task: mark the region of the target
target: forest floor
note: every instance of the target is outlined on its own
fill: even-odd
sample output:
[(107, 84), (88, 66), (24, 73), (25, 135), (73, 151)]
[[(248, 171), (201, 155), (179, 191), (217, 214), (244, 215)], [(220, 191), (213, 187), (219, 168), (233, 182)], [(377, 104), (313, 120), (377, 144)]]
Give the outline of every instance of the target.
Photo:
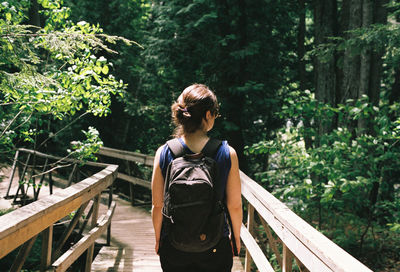
[[(13, 204), (14, 198), (9, 199), (6, 197), (7, 192), (10, 185), (10, 181), (9, 178), (11, 174), (11, 167), (2, 165), (0, 168), (0, 212), (5, 211), (11, 209), (17, 209), (19, 205)], [(9, 196), (14, 196), (18, 189), (18, 183), (19, 179), (18, 175), (18, 171), (16, 171), (9, 191)], [(50, 190), (49, 186), (42, 186), (40, 192), (39, 197), (43, 197), (49, 195), (50, 195)], [(28, 192), (28, 196), (33, 199), (33, 191), (32, 187), (29, 187)], [(59, 190), (63, 189), (57, 186), (53, 186), (53, 194)]]

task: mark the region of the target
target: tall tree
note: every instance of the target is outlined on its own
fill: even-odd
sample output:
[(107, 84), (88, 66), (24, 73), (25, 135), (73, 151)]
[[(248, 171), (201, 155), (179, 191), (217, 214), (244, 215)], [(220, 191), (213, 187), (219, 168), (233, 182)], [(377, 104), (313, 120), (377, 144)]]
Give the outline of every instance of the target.
[[(382, 74), (383, 56), (385, 54), (385, 50), (383, 48), (378, 51), (374, 50), (371, 50), (370, 77), (371, 75), (370, 82), (370, 86), (368, 94), (371, 100), (374, 105), (378, 105), (379, 97), (380, 97), (381, 85)], [(374, 24), (387, 25), (387, 15), (388, 13), (386, 5), (388, 4), (388, 0), (378, 0), (368, 4), (371, 6), (372, 12), (372, 23)]]
[[(217, 122), (214, 136), (227, 138), (232, 146), (236, 149), (241, 160), (241, 167), (246, 169), (246, 162), (243, 154), (244, 146), (255, 140), (273, 136), (274, 131), (282, 122), (276, 114), (286, 90), (281, 89), (282, 83), (291, 80), (292, 74), (296, 74), (296, 59), (295, 55), (296, 35), (296, 18), (292, 16), (298, 6), (294, 3), (288, 4), (284, 1), (275, 1), (268, 4), (260, 0), (251, 1), (241, 0), (226, 0), (222, 1), (194, 1), (186, 4), (181, 1), (155, 1), (152, 8), (151, 23), (149, 27), (150, 34), (144, 51), (147, 70), (146, 84), (142, 90), (146, 93), (153, 89), (161, 89), (165, 91), (161, 95), (170, 99), (175, 96), (185, 87), (194, 82), (201, 82), (207, 84), (214, 90), (221, 101), (222, 120)], [(285, 24), (278, 24), (282, 19)]]
[(306, 87), (305, 88), (306, 82), (306, 64), (304, 59), (306, 51), (305, 45), (306, 25), (306, 1), (304, 0), (298, 0), (299, 14), (297, 37), (297, 44), (298, 64), (299, 84), (300, 90), (304, 91)]
[[(315, 98), (322, 103), (334, 106), (337, 104), (336, 97), (337, 86), (336, 69), (336, 62), (335, 55), (333, 54), (323, 58), (318, 56), (315, 59), (315, 67), (314, 71), (315, 79)], [(315, 45), (318, 46), (329, 42), (328, 39), (337, 35), (337, 4), (336, 0), (320, 1), (316, 0), (314, 3), (314, 17), (315, 39)], [(318, 127), (318, 134), (323, 135), (329, 132), (333, 129), (334, 125), (333, 123), (327, 122), (323, 123), (319, 122)], [(318, 139), (316, 144), (318, 145)]]

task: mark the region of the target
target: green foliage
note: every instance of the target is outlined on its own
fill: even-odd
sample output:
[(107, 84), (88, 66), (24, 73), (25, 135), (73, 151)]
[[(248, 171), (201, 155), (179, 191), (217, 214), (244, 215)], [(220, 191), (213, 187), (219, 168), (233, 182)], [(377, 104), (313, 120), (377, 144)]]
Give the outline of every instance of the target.
[[(101, 118), (90, 119), (86, 125), (96, 126), (99, 130), (105, 145), (113, 147), (131, 150), (139, 150), (145, 153), (153, 152), (159, 143), (159, 139), (169, 133), (169, 127), (166, 123), (167, 130), (155, 126), (156, 120), (165, 119), (164, 108), (167, 108), (166, 114), (169, 115), (167, 103), (163, 100), (162, 91), (153, 86), (149, 89), (144, 90), (145, 80), (145, 65), (142, 56), (145, 32), (150, 19), (151, 2), (147, 1), (127, 1), (123, 0), (101, 1), (94, 0), (80, 1), (75, 0), (65, 3), (72, 9), (71, 18), (77, 21), (84, 20), (95, 25), (99, 24), (105, 33), (122, 36), (140, 42), (142, 46), (127, 46), (121, 43), (115, 44), (111, 48), (119, 54), (104, 54), (112, 65), (111, 70), (116, 77), (122, 79), (127, 85), (125, 95), (113, 100), (111, 106), (112, 114), (107, 117), (107, 123)], [(117, 132), (120, 137), (114, 137)]]
[(99, 132), (94, 128), (89, 126), (88, 131), (83, 131), (82, 129), (82, 133), (86, 136), (86, 139), (82, 141), (75, 141), (71, 142), (72, 148), (72, 150), (68, 150), (69, 153), (73, 154), (74, 157), (82, 161), (88, 161), (86, 160), (96, 161), (97, 157), (94, 155), (98, 153), (98, 152), (100, 148), (103, 144), (99, 136)]
[(390, 231), (397, 232), (395, 233), (400, 233), (400, 223), (388, 223), (389, 228), (390, 226)]
[[(400, 7), (395, 1), (388, 1), (389, 25), (372, 24), (366, 27), (346, 31), (344, 4), (335, 8), (339, 15), (332, 28), (339, 30), (338, 37), (322, 37), (326, 42), (314, 48), (316, 24), (313, 14), (314, 2), (305, 1), (305, 57), (300, 61), (299, 39), (301, 10), (296, 1), (229, 0), (225, 1), (201, 0), (189, 1), (99, 0), (38, 0), (41, 27), (28, 26), (31, 0), (7, 0), (0, 3), (0, 161), (10, 159), (10, 151), (23, 145), (53, 153), (63, 153), (69, 148), (70, 155), (85, 160), (94, 159), (93, 154), (102, 145), (152, 154), (171, 134), (170, 104), (185, 87), (195, 82), (207, 84), (215, 91), (221, 103), (222, 118), (217, 120), (212, 136), (227, 139), (239, 154), (241, 168), (248, 166), (245, 171), (282, 199), (298, 213), (350, 252), (380, 263), (382, 254), (375, 254), (379, 248), (386, 252), (389, 247), (398, 248), (399, 214), (399, 168), (400, 112), (398, 78), (400, 31), (397, 23)], [(375, 95), (374, 106), (367, 97), (342, 102), (342, 76), (345, 54), (357, 57), (366, 52), (384, 56), (381, 97), (378, 105)], [(316, 100), (314, 65), (325, 60), (328, 64), (333, 58), (336, 66), (336, 101), (329, 106), (321, 96)], [(243, 145), (248, 145), (246, 161), (241, 157)], [(305, 63), (305, 74), (301, 75), (298, 64)], [(132, 40), (140, 41), (141, 46), (132, 46)], [(364, 127), (358, 127), (359, 120), (363, 121)], [(370, 69), (380, 68), (377, 62)]]
[[(243, 142), (257, 141), (270, 136), (275, 128), (279, 126), (281, 121), (273, 113), (277, 111), (285, 94), (281, 88), (283, 83), (293, 80), (293, 68), (296, 57), (292, 50), (296, 39), (294, 14), (296, 5), (281, 1), (274, 1), (267, 4), (263, 1), (245, 1), (244, 10), (234, 1), (221, 2), (217, 1), (195, 1), (188, 3), (180, 1), (153, 1), (143, 40), (144, 49), (142, 55), (144, 67), (140, 70), (141, 80), (140, 89), (127, 97), (127, 105), (126, 109), (136, 122), (136, 116), (141, 116), (146, 124), (146, 135), (150, 133), (151, 138), (141, 133), (137, 139), (150, 138), (152, 149), (163, 142), (173, 132), (166, 119), (170, 115), (169, 106), (183, 89), (194, 82), (207, 84), (215, 91), (221, 103), (222, 118), (219, 119), (213, 132), (216, 137), (227, 138), (241, 156)], [(157, 130), (151, 129), (157, 126)]]
[(82, 21), (76, 24), (69, 20), (70, 10), (59, 0), (44, 0), (40, 1), (42, 7), (41, 13), (47, 19), (43, 28), (23, 24), (27, 16), (29, 1), (5, 1), (0, 6), (3, 15), (0, 19), (0, 45), (2, 49), (0, 53), (0, 83), (1, 95), (0, 122), (1, 134), (0, 139), (2, 152), (12, 149), (19, 142), (31, 143), (35, 147), (37, 139), (54, 133), (44, 128), (45, 123), (65, 123), (65, 120), (79, 112), (87, 112), (99, 116), (107, 115), (110, 111), (111, 99), (113, 95), (122, 95), (126, 86), (121, 80), (117, 81), (110, 71), (113, 65), (99, 52), (116, 53), (105, 44), (114, 44), (118, 41), (122, 41), (128, 45), (132, 44), (130, 40), (120, 37), (103, 34), (101, 28)]
[[(357, 256), (360, 252), (363, 242), (366, 248), (374, 235), (366, 235), (367, 230), (374, 227), (387, 234), (389, 230), (394, 232), (398, 231), (398, 221), (400, 209), (398, 198), (399, 190), (394, 184), (397, 178), (396, 174), (400, 166), (399, 158), (400, 154), (398, 127), (398, 121), (393, 121), (387, 116), (398, 115), (400, 107), (397, 103), (390, 105), (383, 96), (379, 106), (373, 106), (366, 97), (356, 101), (350, 100), (336, 107), (323, 104), (315, 100), (310, 92), (303, 93), (294, 92), (287, 98), (281, 114), (289, 119), (287, 127), (281, 130), (273, 140), (260, 142), (248, 148), (248, 154), (269, 154), (269, 170), (257, 174), (257, 178), (278, 197), (290, 205), (297, 213), (302, 214), (312, 222), (317, 222), (327, 235), (340, 245)], [(320, 121), (331, 122), (333, 116), (337, 116), (340, 127), (320, 137), (318, 146), (306, 149), (304, 142), (305, 136), (316, 138), (318, 127), (314, 126), (307, 127), (303, 124), (307, 119), (312, 125)], [(373, 129), (373, 135), (363, 133), (351, 132), (348, 128), (349, 123), (363, 118)], [(374, 247), (381, 246), (380, 242), (375, 242)]]
[[(397, 65), (400, 61), (400, 56), (399, 52), (400, 48), (400, 26), (396, 23), (391, 23), (387, 24), (374, 24), (367, 27), (362, 27), (347, 31), (348, 37), (329, 37), (329, 42), (319, 45), (307, 53), (311, 56), (318, 56), (321, 61), (327, 61), (335, 54), (345, 51), (350, 52), (353, 56), (360, 55), (362, 51), (377, 52), (384, 52), (387, 65)], [(342, 66), (342, 59), (340, 59), (338, 65)]]
[[(45, 114), (52, 114), (57, 118), (61, 119), (67, 114), (73, 115), (85, 106), (91, 112), (96, 115), (103, 115), (107, 113), (110, 102), (110, 95), (121, 91), (123, 87), (122, 82), (118, 82), (111, 76), (107, 74), (109, 70), (107, 60), (103, 57), (97, 58), (89, 49), (104, 46), (101, 41), (95, 34), (100, 29), (90, 26), (82, 22), (77, 25), (65, 29), (61, 32), (53, 31), (49, 34), (43, 29), (34, 33), (25, 26), (12, 27), (4, 24), (2, 30), (4, 46), (11, 50), (2, 54), (1, 62), (16, 67), (19, 71), (12, 73), (2, 73), (3, 105), (12, 105), (17, 106), (27, 114), (35, 111)], [(47, 53), (47, 58), (44, 70), (40, 69), (44, 61), (40, 59), (39, 52), (35, 52), (37, 48), (45, 49)], [(54, 65), (49, 65), (49, 59), (54, 61)], [(24, 40), (29, 37), (29, 44)], [(21, 57), (29, 55), (28, 59)]]

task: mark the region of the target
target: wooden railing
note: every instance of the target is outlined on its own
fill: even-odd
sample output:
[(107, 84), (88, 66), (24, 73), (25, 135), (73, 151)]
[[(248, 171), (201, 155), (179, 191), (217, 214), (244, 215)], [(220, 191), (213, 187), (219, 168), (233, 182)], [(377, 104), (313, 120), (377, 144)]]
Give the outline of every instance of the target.
[[(241, 226), (241, 238), (246, 249), (245, 255), (244, 268), (246, 272), (250, 271), (253, 262), (259, 272), (267, 272), (274, 271), (273, 266), (267, 258), (265, 250), (260, 247), (255, 238), (256, 222), (260, 222), (262, 229), (265, 231), (270, 249), (274, 255), (279, 267), (283, 272), (294, 271), (296, 263), (297, 270), (302, 271), (322, 272), (327, 271), (342, 272), (340, 271), (353, 272), (370, 272), (372, 271), (361, 263), (299, 217), (286, 206), (258, 184), (247, 176), (242, 171), (240, 173), (242, 188), (242, 196), (245, 204), (247, 204), (247, 222)], [(152, 166), (154, 157), (137, 153), (108, 148), (101, 148), (99, 154), (105, 156), (142, 163), (147, 166)], [(118, 177), (133, 184), (144, 186), (150, 189), (150, 181), (145, 181), (140, 179), (119, 174)], [(257, 215), (259, 220), (255, 220)]]
[[(138, 163), (147, 167), (152, 167), (154, 162), (154, 156), (145, 155), (140, 153), (122, 150), (115, 149), (106, 147), (101, 147), (98, 155), (122, 160), (123, 161)], [(134, 186), (140, 186), (146, 188), (150, 190), (151, 189), (151, 185), (150, 181), (140, 178), (131, 176), (121, 172), (118, 172), (117, 178), (124, 181), (129, 183), (129, 198), (133, 206), (134, 202)]]
[[(65, 271), (86, 251), (86, 260), (81, 271), (89, 271), (93, 257), (95, 240), (108, 230), (107, 242), (110, 242), (110, 225), (116, 204), (112, 200), (112, 193), (111, 186), (117, 175), (118, 165), (99, 164), (91, 162), (91, 166), (97, 166), (105, 168), (89, 177), (64, 189), (47, 196), (0, 217), (0, 259), (19, 247), (19, 252), (12, 266), (9, 271), (20, 271), (38, 235), (42, 235), (41, 271)], [(55, 223), (62, 219), (71, 217), (69, 223), (53, 248), (53, 228)], [(99, 218), (100, 194), (109, 187), (108, 211)], [(65, 252), (65, 245), (71, 234), (79, 222), (81, 223), (79, 233), (83, 236)], [(14, 159), (18, 161), (18, 153), (27, 153), (42, 158), (60, 160), (60, 158), (21, 148)], [(83, 234), (89, 222), (90, 230)], [(66, 159), (67, 161), (77, 163), (78, 161)], [(90, 205), (89, 211), (84, 214)]]
[[(251, 262), (254, 261), (260, 272), (267, 271), (274, 271), (264, 254), (252, 236), (255, 229), (255, 215), (258, 215), (259, 218), (268, 238), (268, 241), (283, 272), (292, 271), (294, 259), (300, 271), (314, 271), (318, 272), (327, 271), (342, 272), (340, 271), (357, 272), (372, 271), (365, 266), (299, 217), (286, 206), (258, 184), (243, 173), (241, 171), (242, 194), (247, 203), (247, 209), (248, 213), (246, 227), (243, 225), (241, 231), (241, 237), (246, 247), (246, 252), (245, 271), (250, 271)], [(278, 247), (280, 243), (282, 246), (282, 255)], [(277, 238), (273, 236), (270, 229), (276, 234)]]

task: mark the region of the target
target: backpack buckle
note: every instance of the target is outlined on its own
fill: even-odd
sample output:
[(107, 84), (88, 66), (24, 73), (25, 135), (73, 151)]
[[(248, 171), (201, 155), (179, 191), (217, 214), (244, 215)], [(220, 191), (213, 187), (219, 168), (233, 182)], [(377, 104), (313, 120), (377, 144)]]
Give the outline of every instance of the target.
[(162, 209), (162, 215), (171, 221), (172, 224), (174, 224), (174, 220), (173, 220), (172, 216), (168, 216)]

